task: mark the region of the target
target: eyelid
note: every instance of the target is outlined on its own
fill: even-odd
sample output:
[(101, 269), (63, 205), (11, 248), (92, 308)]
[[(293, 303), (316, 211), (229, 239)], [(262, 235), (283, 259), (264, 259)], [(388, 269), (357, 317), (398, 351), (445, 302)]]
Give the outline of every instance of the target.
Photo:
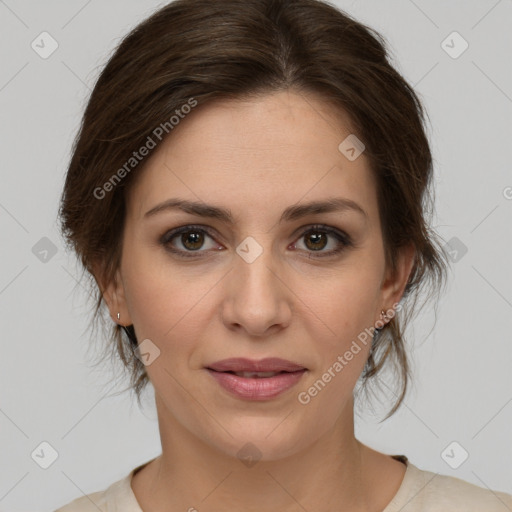
[[(184, 232), (192, 231), (196, 230), (197, 231), (204, 232), (211, 238), (215, 240), (216, 236), (213, 229), (208, 226), (197, 224), (185, 224), (171, 229), (166, 231), (159, 239), (160, 243), (167, 246), (173, 238)], [(199, 252), (207, 252), (205, 251), (196, 251)], [(183, 252), (182, 250), (177, 252)], [(187, 251), (192, 253), (193, 251)], [(219, 238), (224, 238), (220, 236)]]
[(302, 236), (312, 231), (324, 231), (331, 234), (336, 234), (341, 237), (347, 240), (347, 242), (351, 240), (351, 237), (344, 231), (336, 227), (326, 224), (316, 223), (300, 227), (297, 231), (295, 231), (293, 236)]

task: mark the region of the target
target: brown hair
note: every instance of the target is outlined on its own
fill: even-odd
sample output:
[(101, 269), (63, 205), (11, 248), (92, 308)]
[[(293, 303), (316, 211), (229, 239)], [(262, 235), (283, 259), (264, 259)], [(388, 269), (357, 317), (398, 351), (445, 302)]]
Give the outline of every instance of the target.
[[(371, 351), (362, 375), (363, 384), (379, 373), (389, 359), (395, 366), (402, 388), (388, 418), (394, 413), (404, 398), (410, 373), (403, 332), (415, 308), (420, 289), (428, 283), (439, 289), (446, 276), (446, 257), (427, 221), (432, 212), (432, 156), (424, 127), (425, 112), (419, 99), (412, 88), (390, 63), (385, 40), (379, 34), (328, 3), (317, 0), (177, 0), (160, 9), (133, 29), (121, 42), (103, 69), (91, 94), (75, 141), (62, 195), (59, 214), (65, 239), (78, 255), (96, 293), (93, 320), (98, 320), (103, 301), (100, 283), (111, 282), (120, 262), (126, 191), (145, 167), (132, 160), (133, 152), (155, 138), (155, 129), (162, 127), (172, 136), (172, 119), (192, 100), (202, 104), (218, 99), (250, 97), (290, 88), (300, 92), (316, 94), (348, 113), (355, 133), (365, 145), (365, 153), (376, 181), (387, 265), (394, 269), (397, 253), (405, 244), (413, 243), (416, 253), (416, 260), (402, 298), (408, 302), (374, 337)], [(119, 357), (131, 376), (130, 388), (135, 390), (140, 405), (140, 393), (149, 381), (144, 365), (133, 353), (137, 343), (133, 326), (128, 327), (126, 337), (119, 326), (112, 324), (106, 348)], [(94, 267), (100, 261), (102, 268), (101, 275), (94, 275)]]

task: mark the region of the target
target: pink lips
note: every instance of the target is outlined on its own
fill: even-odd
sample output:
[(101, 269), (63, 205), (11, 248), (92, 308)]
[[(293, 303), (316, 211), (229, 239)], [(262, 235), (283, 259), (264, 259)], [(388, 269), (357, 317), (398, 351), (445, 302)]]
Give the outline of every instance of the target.
[[(208, 371), (225, 390), (240, 398), (252, 400), (265, 400), (275, 397), (294, 386), (307, 370), (305, 367), (280, 358), (268, 358), (257, 361), (244, 358), (232, 358), (216, 362), (207, 367)], [(274, 376), (262, 375), (234, 375), (240, 372), (259, 373), (274, 372)]]

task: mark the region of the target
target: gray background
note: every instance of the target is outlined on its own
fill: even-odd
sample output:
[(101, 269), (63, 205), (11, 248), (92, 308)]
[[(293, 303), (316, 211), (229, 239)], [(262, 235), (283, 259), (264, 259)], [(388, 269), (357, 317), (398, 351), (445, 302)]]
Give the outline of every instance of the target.
[[(2, 356), (0, 360), (0, 510), (13, 512), (31, 510), (49, 511), (82, 494), (102, 489), (161, 451), (151, 392), (143, 411), (132, 405), (128, 394), (115, 395), (127, 382), (112, 385), (109, 366), (95, 370), (86, 365), (91, 354), (85, 291), (76, 280), (80, 272), (73, 255), (65, 254), (56, 223), (58, 202), (72, 143), (91, 87), (112, 49), (123, 35), (161, 4), (155, 1), (0, 1), (0, 66), (1, 152), (0, 224), (2, 239), (0, 274), (0, 309)], [(484, 487), (512, 493), (512, 337), (512, 275), (510, 267), (512, 204), (512, 72), (512, 2), (508, 0), (463, 1), (362, 0), (336, 2), (356, 18), (381, 32), (388, 40), (397, 67), (414, 86), (427, 106), (433, 128), (431, 138), (436, 164), (437, 214), (433, 224), (456, 251), (447, 289), (436, 312), (427, 307), (408, 333), (415, 380), (402, 408), (389, 420), (379, 425), (379, 417), (367, 412), (356, 418), (356, 437), (374, 448), (390, 454), (404, 454), (420, 468), (458, 477)], [(58, 459), (47, 469), (42, 469), (30, 455), (45, 440), (58, 452)], [(49, 32), (60, 46), (45, 60), (30, 47), (43, 30)], [(455, 440), (470, 456), (457, 470), (449, 466), (441, 453)], [(456, 30), (470, 45), (457, 59), (449, 55), (441, 43)], [(45, 236), (56, 246), (56, 255), (40, 253)], [(462, 49), (461, 41), (448, 39), (452, 54)], [(460, 447), (449, 453), (452, 460), (460, 457)]]

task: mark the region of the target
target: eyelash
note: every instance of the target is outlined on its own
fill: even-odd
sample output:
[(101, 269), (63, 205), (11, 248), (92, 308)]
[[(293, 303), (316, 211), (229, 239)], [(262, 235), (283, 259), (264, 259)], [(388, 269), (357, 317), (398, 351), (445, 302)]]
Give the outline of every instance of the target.
[[(313, 258), (318, 258), (331, 257), (340, 253), (349, 247), (355, 246), (351, 238), (345, 233), (336, 229), (320, 224), (310, 226), (307, 230), (302, 232), (298, 239), (300, 239), (308, 234), (318, 232), (331, 235), (337, 239), (340, 244), (338, 248), (316, 255), (322, 251), (307, 251), (314, 255)], [(213, 233), (208, 229), (204, 227), (196, 225), (186, 225), (167, 232), (161, 237), (160, 242), (167, 250), (181, 258), (198, 258), (198, 253), (205, 252), (199, 249), (195, 251), (185, 251), (176, 249), (169, 244), (177, 236), (183, 233), (192, 232), (198, 232), (206, 234), (210, 237), (214, 238)]]

